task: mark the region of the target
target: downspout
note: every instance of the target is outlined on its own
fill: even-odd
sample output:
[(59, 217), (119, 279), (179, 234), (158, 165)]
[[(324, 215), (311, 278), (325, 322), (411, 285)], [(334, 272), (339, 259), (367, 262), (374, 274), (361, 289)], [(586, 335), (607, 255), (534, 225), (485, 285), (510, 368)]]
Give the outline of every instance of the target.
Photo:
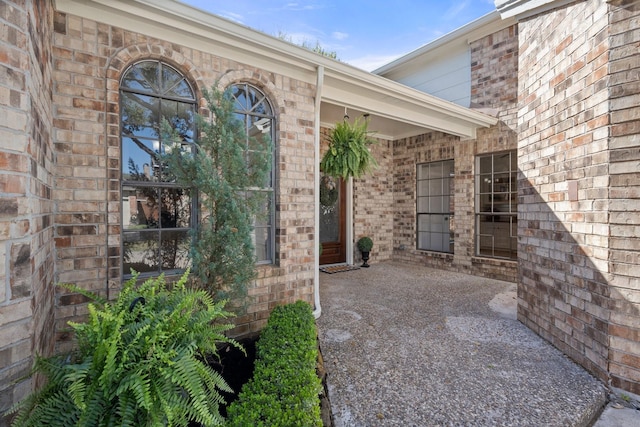
[(314, 245), (314, 310), (313, 314), (316, 319), (320, 317), (321, 313), (319, 281), (319, 259), (320, 255), (319, 248), (320, 218), (320, 197), (319, 193), (320, 183), (320, 172), (319, 168), (320, 162), (320, 112), (322, 88), (324, 79), (324, 67), (320, 64), (317, 68), (317, 77), (314, 112), (315, 113), (314, 122), (314, 214), (314, 237), (315, 235)]

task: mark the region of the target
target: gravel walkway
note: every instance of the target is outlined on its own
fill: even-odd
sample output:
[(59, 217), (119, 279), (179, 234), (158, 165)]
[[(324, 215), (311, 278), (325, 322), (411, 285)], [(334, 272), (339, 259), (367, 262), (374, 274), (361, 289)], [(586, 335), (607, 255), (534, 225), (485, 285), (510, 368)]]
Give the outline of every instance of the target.
[(602, 384), (515, 319), (515, 284), (427, 268), (394, 263), (374, 264), (368, 269), (332, 274), (321, 273), (320, 281), (322, 314), (318, 321), (320, 343), (325, 365), (334, 426), (587, 426), (605, 405), (606, 393)]

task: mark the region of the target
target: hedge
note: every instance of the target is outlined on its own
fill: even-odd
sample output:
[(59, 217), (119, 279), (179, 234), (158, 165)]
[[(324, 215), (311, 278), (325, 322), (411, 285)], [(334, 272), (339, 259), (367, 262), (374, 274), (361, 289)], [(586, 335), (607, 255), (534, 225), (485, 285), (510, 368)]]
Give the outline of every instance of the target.
[(319, 396), (321, 389), (321, 383), (316, 373), (316, 366), (318, 354), (317, 337), (314, 318), (309, 304), (302, 300), (292, 304), (279, 306), (273, 310), (256, 346), (256, 355), (254, 375), (243, 387), (238, 399), (228, 407), (227, 425), (240, 427), (249, 426), (271, 426), (303, 427), (322, 426)]

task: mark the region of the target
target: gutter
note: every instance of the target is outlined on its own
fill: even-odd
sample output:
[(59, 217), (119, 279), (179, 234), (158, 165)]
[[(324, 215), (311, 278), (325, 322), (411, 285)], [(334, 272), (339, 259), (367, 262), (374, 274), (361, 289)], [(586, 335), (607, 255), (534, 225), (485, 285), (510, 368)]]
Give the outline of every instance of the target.
[(319, 247), (320, 225), (320, 196), (319, 194), (320, 182), (320, 117), (321, 97), (324, 79), (324, 66), (320, 65), (317, 68), (317, 76), (314, 112), (315, 116), (314, 121), (314, 159), (315, 161), (314, 168), (314, 237), (315, 235), (313, 252), (314, 254), (314, 309), (313, 313), (315, 320), (321, 316), (319, 272), (319, 260), (320, 254)]

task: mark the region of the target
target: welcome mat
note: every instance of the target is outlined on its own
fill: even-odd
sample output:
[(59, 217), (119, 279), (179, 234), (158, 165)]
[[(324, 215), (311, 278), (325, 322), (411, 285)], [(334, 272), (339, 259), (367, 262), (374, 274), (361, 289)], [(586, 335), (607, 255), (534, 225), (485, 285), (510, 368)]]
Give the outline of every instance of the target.
[(353, 265), (348, 265), (344, 264), (346, 265), (338, 265), (325, 267), (321, 267), (320, 270), (321, 271), (325, 273), (332, 274), (336, 273), (349, 271), (356, 270), (360, 269), (360, 267)]

